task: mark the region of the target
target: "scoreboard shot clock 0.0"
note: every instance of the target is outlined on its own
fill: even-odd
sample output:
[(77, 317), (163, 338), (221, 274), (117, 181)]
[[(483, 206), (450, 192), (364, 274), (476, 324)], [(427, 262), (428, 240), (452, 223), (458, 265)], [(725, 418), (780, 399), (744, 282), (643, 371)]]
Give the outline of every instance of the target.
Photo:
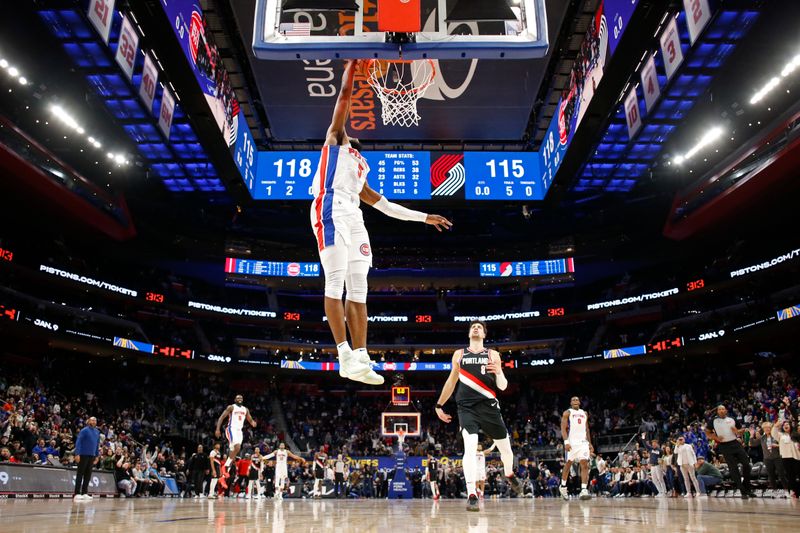
[(464, 164), (466, 177), (465, 196), (467, 200), (544, 200), (545, 192), (539, 174), (539, 161), (538, 154), (534, 152), (465, 152), (464, 157)]

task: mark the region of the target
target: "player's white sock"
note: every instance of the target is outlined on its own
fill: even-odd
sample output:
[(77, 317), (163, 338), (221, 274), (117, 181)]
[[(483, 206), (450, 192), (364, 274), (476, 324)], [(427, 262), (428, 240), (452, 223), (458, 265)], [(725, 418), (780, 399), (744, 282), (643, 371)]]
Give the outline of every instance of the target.
[(562, 479), (561, 481), (561, 485), (562, 487), (566, 487), (567, 485), (567, 481)]
[(339, 357), (342, 357), (343, 353), (348, 353), (352, 351), (350, 346), (348, 342), (346, 341), (345, 341), (337, 345), (337, 352)]
[(229, 456), (226, 460), (226, 461), (223, 468), (224, 468), (224, 472), (228, 472), (229, 467), (231, 463), (231, 459)]
[(506, 477), (514, 475), (513, 466), (514, 457), (509, 438), (508, 437), (494, 441), (500, 453), (504, 469), (504, 473)]
[(218, 478), (212, 478), (211, 483), (209, 489), (209, 496), (214, 496), (216, 493), (216, 487), (218, 482)]
[(463, 469), (466, 483), (468, 496), (476, 494), (477, 462), (477, 457), (478, 435), (469, 433), (464, 429), (462, 432), (464, 443)]
[(582, 490), (586, 490), (587, 488), (587, 483), (582, 483), (581, 486)]
[(319, 479), (315, 479), (314, 483), (313, 494), (315, 495), (319, 495), (319, 485), (320, 481)]
[(253, 496), (253, 490), (254, 480), (249, 480), (248, 483), (247, 492), (247, 496), (250, 498), (254, 497)]

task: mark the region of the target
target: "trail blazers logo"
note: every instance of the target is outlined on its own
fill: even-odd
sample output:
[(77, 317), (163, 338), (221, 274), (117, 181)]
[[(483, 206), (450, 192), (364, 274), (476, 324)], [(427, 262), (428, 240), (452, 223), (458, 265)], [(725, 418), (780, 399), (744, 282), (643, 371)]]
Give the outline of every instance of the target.
[(463, 164), (463, 154), (445, 154), (436, 159), (431, 166), (431, 174), (432, 196), (453, 196), (465, 185), (465, 170)]

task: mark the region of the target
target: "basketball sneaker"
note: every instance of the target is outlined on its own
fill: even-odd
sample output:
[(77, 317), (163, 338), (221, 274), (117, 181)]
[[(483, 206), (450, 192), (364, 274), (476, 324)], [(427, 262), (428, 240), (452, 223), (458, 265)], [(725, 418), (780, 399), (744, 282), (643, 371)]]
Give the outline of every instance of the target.
[(569, 498), (568, 490), (566, 486), (560, 486), (559, 490), (561, 495), (564, 500), (568, 500)]
[(467, 511), (475, 512), (479, 512), (479, 500), (475, 494), (471, 494), (468, 498), (468, 502), (466, 508)]
[(585, 488), (581, 490), (579, 497), (580, 500), (588, 500), (592, 499), (590, 494), (586, 488)]
[(523, 494), (523, 483), (516, 475), (512, 474), (512, 475), (507, 477), (509, 484), (510, 491), (512, 496), (517, 496)]
[(375, 385), (379, 385), (384, 383), (384, 378), (376, 373), (372, 368), (372, 363), (367, 352), (359, 355), (351, 351), (347, 352), (343, 352), (339, 357), (339, 373), (341, 377), (368, 384)]

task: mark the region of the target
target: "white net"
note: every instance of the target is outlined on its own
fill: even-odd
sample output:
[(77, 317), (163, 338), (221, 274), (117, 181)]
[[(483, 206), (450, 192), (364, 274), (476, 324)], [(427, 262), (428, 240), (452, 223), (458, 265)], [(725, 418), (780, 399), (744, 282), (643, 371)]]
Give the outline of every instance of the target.
[(380, 100), (382, 108), (381, 113), (383, 124), (407, 127), (418, 125), (421, 118), (417, 111), (417, 102), (433, 82), (435, 75), (435, 63), (431, 60), (402, 61), (370, 60), (366, 67), (368, 81)]

